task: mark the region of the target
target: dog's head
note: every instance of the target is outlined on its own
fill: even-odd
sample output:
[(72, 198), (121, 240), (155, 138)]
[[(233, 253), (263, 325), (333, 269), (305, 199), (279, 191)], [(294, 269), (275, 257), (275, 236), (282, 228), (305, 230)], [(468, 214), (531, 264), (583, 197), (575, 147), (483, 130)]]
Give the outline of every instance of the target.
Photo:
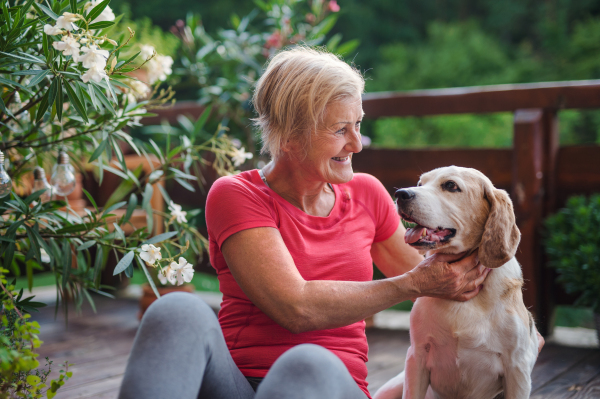
[(479, 247), (479, 258), (482, 264), (489, 268), (499, 267), (509, 261), (515, 254), (520, 238), (520, 233), (516, 225), (512, 203), (508, 195), (504, 190), (496, 189), (485, 175), (474, 169), (451, 166), (433, 170), (422, 175), (417, 187), (397, 190), (396, 194), (398, 211), (402, 218), (418, 225), (406, 231), (405, 241), (423, 253), (428, 251), (450, 253), (460, 253)]

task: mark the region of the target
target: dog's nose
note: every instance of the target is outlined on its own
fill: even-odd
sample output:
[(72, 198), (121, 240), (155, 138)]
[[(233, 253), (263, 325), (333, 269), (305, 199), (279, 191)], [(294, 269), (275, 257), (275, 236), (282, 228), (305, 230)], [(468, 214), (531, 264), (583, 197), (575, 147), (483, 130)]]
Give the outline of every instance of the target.
[(412, 190), (408, 189), (400, 189), (395, 192), (395, 198), (402, 201), (412, 200), (415, 196), (415, 194)]

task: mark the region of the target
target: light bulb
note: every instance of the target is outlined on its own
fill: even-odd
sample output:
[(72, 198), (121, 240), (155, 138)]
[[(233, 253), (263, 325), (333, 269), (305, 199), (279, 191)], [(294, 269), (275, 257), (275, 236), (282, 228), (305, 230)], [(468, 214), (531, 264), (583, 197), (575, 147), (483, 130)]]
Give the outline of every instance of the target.
[(40, 197), (41, 202), (46, 202), (52, 199), (52, 192), (53, 190), (51, 185), (47, 182), (45, 173), (44, 169), (38, 166), (34, 170), (34, 182), (32, 192), (35, 192), (40, 190), (47, 189)]
[(5, 170), (4, 165), (4, 155), (0, 150), (0, 198), (7, 196), (11, 192), (12, 186), (12, 182), (10, 177)]
[(76, 186), (76, 180), (73, 166), (70, 164), (68, 154), (61, 150), (58, 155), (58, 162), (54, 169), (51, 179), (51, 183), (55, 194), (61, 196), (66, 196), (72, 193)]

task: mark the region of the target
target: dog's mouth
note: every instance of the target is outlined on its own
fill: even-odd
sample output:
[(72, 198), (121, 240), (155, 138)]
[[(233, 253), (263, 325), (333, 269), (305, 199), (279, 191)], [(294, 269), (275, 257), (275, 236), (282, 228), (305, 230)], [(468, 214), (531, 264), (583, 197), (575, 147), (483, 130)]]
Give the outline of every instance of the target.
[(435, 228), (431, 228), (420, 224), (405, 214), (401, 213), (401, 217), (408, 222), (416, 225), (407, 229), (404, 239), (407, 244), (417, 247), (432, 247), (449, 242), (456, 234), (456, 229), (439, 227)]

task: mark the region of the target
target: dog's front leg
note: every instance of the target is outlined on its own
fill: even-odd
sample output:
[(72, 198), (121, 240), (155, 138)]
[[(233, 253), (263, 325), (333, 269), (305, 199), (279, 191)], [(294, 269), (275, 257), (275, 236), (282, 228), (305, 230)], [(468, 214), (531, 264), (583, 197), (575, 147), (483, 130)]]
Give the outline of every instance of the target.
[(430, 380), (430, 373), (426, 366), (428, 353), (423, 346), (420, 348), (413, 345), (408, 349), (405, 370), (405, 377), (403, 394), (402, 399), (424, 399), (428, 389)]
[(504, 399), (526, 399), (530, 397), (531, 385), (531, 376), (524, 368), (514, 365), (509, 368), (505, 368), (505, 372), (503, 380), (504, 395)]

